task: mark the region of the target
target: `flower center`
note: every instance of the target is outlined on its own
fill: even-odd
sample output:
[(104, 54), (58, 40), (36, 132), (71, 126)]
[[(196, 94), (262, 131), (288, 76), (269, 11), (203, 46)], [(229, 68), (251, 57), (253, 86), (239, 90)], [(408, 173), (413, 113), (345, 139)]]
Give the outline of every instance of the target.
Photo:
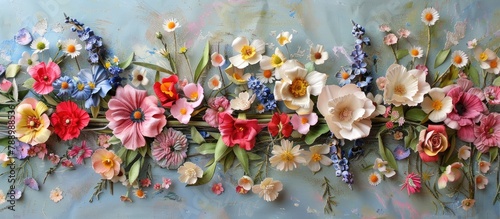
[(460, 102), (455, 105), (455, 107), (458, 115), (459, 114), (461, 117), (466, 111), (466, 109), (463, 103)]
[(443, 105), (441, 101), (439, 100), (435, 100), (437, 101), (433, 101), (432, 106), (432, 107), (434, 110), (438, 110), (438, 111), (442, 109), (442, 105)]
[(187, 109), (184, 107), (180, 109), (180, 114), (182, 115), (186, 115), (187, 113)]
[(223, 108), (222, 106), (218, 108), (218, 110), (219, 112), (223, 112), (225, 110), (224, 107)]
[(320, 52), (316, 52), (314, 55), (314, 58), (317, 59), (321, 59), (322, 58), (322, 54)]
[(265, 105), (259, 104), (257, 106), (257, 111), (263, 111), (265, 107), (263, 106)]
[(379, 178), (377, 175), (373, 174), (372, 174), (369, 179), (370, 181), (370, 182), (374, 183), (378, 182)]
[(317, 153), (314, 153), (312, 156), (312, 160), (315, 162), (319, 162), (321, 159), (321, 155)]
[(432, 21), (434, 16), (433, 15), (432, 13), (428, 13), (425, 15), (425, 19), (429, 22)]
[(274, 190), (274, 185), (270, 184), (269, 185), (265, 185), (265, 188), (266, 192), (270, 192)]
[(491, 61), (490, 64), (490, 68), (496, 68), (498, 65), (498, 63), (496, 59), (495, 59)]
[(92, 89), (96, 88), (95, 87), (95, 83), (91, 82), (88, 82), (89, 87)]
[(70, 119), (66, 119), (65, 122), (66, 124), (70, 124), (71, 122), (71, 120)]
[(173, 91), (171, 90), (172, 84), (172, 82), (165, 82), (167, 83), (162, 83), (160, 87), (160, 90), (165, 94), (171, 97), (173, 96)]
[(379, 168), (386, 166), (382, 163), (378, 163), (377, 166)]
[(308, 123), (308, 121), (309, 123), (308, 118), (304, 117), (301, 118), (301, 123), (304, 124)]
[(271, 60), (273, 67), (278, 67), (282, 65), (283, 63), (282, 59), (277, 55), (275, 54), (273, 54), (271, 58)]
[(82, 83), (78, 83), (77, 85), (77, 89), (80, 91), (82, 91), (84, 88), (86, 86)]
[(454, 57), (454, 62), (458, 64), (461, 64), (462, 62), (463, 61), (461, 56), (459, 55), (458, 55)]
[(27, 124), (30, 129), (38, 128), (39, 127), (41, 123), (39, 119), (37, 117), (33, 116), (28, 116), (27, 123), (29, 124)]
[(62, 90), (63, 89), (67, 89), (69, 86), (67, 82), (62, 82), (61, 85)]
[(137, 75), (137, 78), (135, 78), (139, 81), (143, 81), (144, 77), (143, 75)]
[(172, 21), (167, 24), (168, 29), (174, 29), (176, 27), (176, 23)]
[(191, 101), (192, 100), (194, 101), (198, 99), (198, 92), (194, 92), (190, 94)]
[(219, 86), (219, 80), (215, 79), (213, 80), (212, 81), (212, 86), (217, 87)]
[(41, 42), (38, 42), (36, 46), (36, 47), (38, 50), (42, 50), (45, 49), (46, 46), (45, 43)]
[(223, 59), (221, 55), (217, 55), (214, 59), (216, 63), (220, 63), (218, 64), (222, 63)]
[(488, 131), (489, 134), (493, 134), (494, 133), (494, 129), (492, 128), (491, 127)]
[(111, 159), (107, 158), (108, 159), (104, 159), (102, 162), (102, 164), (108, 168), (112, 168), (114, 165), (113, 161)]
[(350, 76), (351, 75), (347, 72), (345, 71), (344, 70), (341, 74), (342, 79), (345, 80), (349, 78)]
[(256, 51), (257, 50), (253, 47), (248, 45), (244, 45), (240, 52), (241, 52), (242, 58), (244, 60), (250, 59), (251, 58), (255, 55)]
[(233, 76), (234, 79), (238, 80), (242, 80), (242, 76), (240, 74), (236, 73), (234, 73)]
[(27, 64), (31, 66), (33, 63), (32, 59), (28, 59), (27, 62)]
[(286, 151), (280, 155), (281, 159), (285, 161), (293, 161), (294, 159), (294, 155), (289, 152), (290, 151)]
[(135, 110), (131, 113), (131, 117), (130, 115), (132, 121), (135, 122), (142, 122), (144, 119), (144, 114), (140, 108), (139, 108)]
[(272, 77), (272, 71), (270, 70), (265, 70), (263, 71), (263, 75), (265, 78), (269, 78), (268, 79)]
[(43, 80), (46, 81), (48, 81), (49, 77), (48, 79), (48, 76), (43, 76)]
[(349, 108), (344, 108), (339, 114), (339, 119), (342, 121), (349, 121), (351, 119), (352, 115), (352, 110), (348, 109)]
[(143, 197), (144, 195), (144, 194), (143, 190), (140, 189), (136, 191), (136, 195), (139, 197)]
[(416, 49), (412, 49), (411, 51), (411, 55), (414, 56), (418, 56), (419, 55), (419, 51)]
[(191, 169), (186, 170), (186, 175), (190, 177), (191, 178), (196, 177), (196, 172), (193, 168), (189, 168)]
[(488, 59), (488, 55), (484, 52), (482, 52), (479, 56), (479, 60), (482, 61), (486, 61)]
[(476, 180), (476, 184), (480, 184), (484, 182), (483, 181), (482, 177), (477, 177)]
[(76, 47), (73, 45), (71, 44), (67, 46), (67, 52), (70, 53), (74, 53), (76, 51)]
[(400, 85), (395, 86), (394, 91), (395, 94), (400, 95), (405, 95), (406, 93), (406, 89), (404, 85), (398, 84)]
[(281, 36), (278, 40), (279, 44), (283, 45), (283, 43), (284, 45), (287, 40), (288, 42), (288, 38), (285, 36)]
[(289, 90), (292, 95), (297, 98), (298, 97), (302, 97), (306, 95), (307, 91), (307, 87), (309, 86), (308, 82), (304, 79), (300, 78), (295, 78), (292, 83), (289, 87)]

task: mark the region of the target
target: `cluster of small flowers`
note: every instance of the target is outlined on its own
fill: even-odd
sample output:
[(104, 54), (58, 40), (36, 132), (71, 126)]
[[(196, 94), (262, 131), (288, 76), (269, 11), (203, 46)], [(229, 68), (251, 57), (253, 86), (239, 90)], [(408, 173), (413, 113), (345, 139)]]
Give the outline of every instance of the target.
[(68, 23), (74, 25), (71, 29), (72, 31), (77, 33), (79, 38), (86, 43), (85, 49), (89, 52), (89, 59), (88, 59), (90, 63), (94, 64), (99, 62), (100, 55), (102, 55), (103, 50), (101, 50), (103, 43), (102, 44), (102, 39), (100, 36), (94, 35), (94, 32), (88, 27), (84, 27), (84, 24), (79, 22), (75, 19), (66, 16), (66, 20), (65, 23)]
[(347, 158), (345, 157), (343, 151), (341, 157), (339, 157), (337, 151), (338, 149), (336, 144), (332, 144), (330, 148), (331, 159), (333, 162), (333, 166), (336, 170), (336, 176), (338, 177), (342, 176), (342, 181), (348, 184), (349, 188), (352, 189), (352, 186), (351, 186), (354, 182), (353, 174), (349, 171), (349, 162)]
[(266, 86), (262, 84), (262, 82), (255, 78), (256, 77), (251, 76), (248, 81), (247, 84), (249, 88), (253, 90), (260, 102), (261, 103), (265, 106), (265, 110), (267, 111), (271, 111), (275, 109), (276, 107), (276, 101), (273, 94), (272, 94), (270, 89)]
[(119, 86), (122, 86), (122, 82), (126, 79), (122, 77), (119, 74), (123, 72), (123, 68), (119, 67), (118, 64), (118, 58), (116, 57), (114, 57), (114, 61), (112, 62), (115, 64), (111, 64), (111, 62), (106, 62), (106, 66), (105, 66), (111, 74), (111, 75), (108, 80), (112, 87), (115, 89)]

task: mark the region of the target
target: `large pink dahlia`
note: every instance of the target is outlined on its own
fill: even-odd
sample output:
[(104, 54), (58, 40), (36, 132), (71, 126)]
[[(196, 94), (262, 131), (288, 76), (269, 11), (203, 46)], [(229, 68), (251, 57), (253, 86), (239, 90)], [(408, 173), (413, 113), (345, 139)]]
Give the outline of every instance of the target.
[(164, 168), (171, 169), (177, 169), (184, 161), (187, 156), (188, 144), (186, 136), (182, 132), (174, 130), (175, 129), (169, 128), (168, 129), (159, 134), (152, 143), (152, 155), (154, 159), (158, 165)]

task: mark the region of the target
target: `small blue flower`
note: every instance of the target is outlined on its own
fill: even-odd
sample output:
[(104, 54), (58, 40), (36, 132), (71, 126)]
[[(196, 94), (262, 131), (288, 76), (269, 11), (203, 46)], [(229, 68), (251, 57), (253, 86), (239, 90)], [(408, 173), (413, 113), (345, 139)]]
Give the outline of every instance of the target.
[(366, 66), (367, 68), (367, 63), (365, 62), (354, 62), (351, 67), (352, 67), (353, 71), (354, 71), (354, 75), (356, 75), (365, 74), (367, 71)]
[(335, 74), (336, 78), (340, 79), (339, 84), (339, 86), (345, 86), (347, 84), (351, 83), (351, 80), (355, 78), (355, 75), (353, 75), (351, 70), (349, 69), (345, 70), (344, 68), (337, 73)]
[(373, 77), (369, 76), (367, 77), (366, 77), (364, 81), (360, 80), (356, 85), (360, 88), (362, 88), (368, 86), (372, 81)]
[(123, 72), (123, 69), (117, 66), (112, 66), (108, 69), (109, 71), (109, 72), (115, 76), (116, 76)]
[(28, 152), (31, 147), (29, 144), (15, 140), (14, 145), (13, 154), (16, 158), (21, 160), (27, 157), (28, 156)]
[(397, 161), (398, 160), (402, 160), (408, 157), (409, 157), (410, 153), (410, 149), (408, 148), (404, 148), (403, 146), (399, 145), (394, 149), (393, 153)]
[(118, 76), (114, 76), (110, 78), (109, 79), (109, 83), (111, 84), (112, 88), (116, 89), (117, 87), (122, 86), (122, 81), (123, 83), (124, 78)]
[(108, 91), (112, 89), (111, 85), (108, 80), (108, 77), (106, 71), (102, 66), (98, 65), (93, 65), (92, 70), (86, 69), (82, 69), (78, 74), (78, 76), (81, 81), (85, 81), (91, 90), (91, 98), (87, 99), (85, 103), (85, 108), (89, 108), (92, 106), (99, 106), (100, 98), (98, 97), (105, 97)]
[(93, 52), (89, 52), (89, 61), (92, 63), (98, 63), (99, 59), (99, 55), (98, 54)]
[(53, 83), (54, 91), (54, 92), (58, 93), (56, 95), (60, 97), (65, 96), (70, 96), (72, 93), (75, 87), (74, 80), (67, 76), (63, 76), (55, 80)]
[(354, 23), (354, 21), (352, 21), (353, 24), (352, 35), (357, 38), (361, 38), (365, 33), (365, 28), (358, 24)]

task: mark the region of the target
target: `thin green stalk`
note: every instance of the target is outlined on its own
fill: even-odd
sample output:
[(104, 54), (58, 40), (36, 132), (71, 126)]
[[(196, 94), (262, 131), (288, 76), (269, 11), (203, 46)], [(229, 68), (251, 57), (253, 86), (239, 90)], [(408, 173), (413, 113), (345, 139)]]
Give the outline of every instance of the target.
[(430, 26), (426, 26), (429, 28), (427, 28), (428, 32), (427, 30), (428, 42), (427, 46), (426, 55), (424, 61), (424, 66), (428, 66), (426, 64), (428, 60), (429, 53), (431, 44), (431, 30)]
[(187, 53), (183, 53), (183, 55), (185, 58), (190, 72), (192, 77), (193, 82), (194, 80), (194, 73), (193, 73), (191, 65), (189, 60), (186, 54)]
[(393, 46), (391, 44), (391, 49), (395, 58), (395, 60), (396, 64), (400, 64), (399, 63), (396, 52)]

